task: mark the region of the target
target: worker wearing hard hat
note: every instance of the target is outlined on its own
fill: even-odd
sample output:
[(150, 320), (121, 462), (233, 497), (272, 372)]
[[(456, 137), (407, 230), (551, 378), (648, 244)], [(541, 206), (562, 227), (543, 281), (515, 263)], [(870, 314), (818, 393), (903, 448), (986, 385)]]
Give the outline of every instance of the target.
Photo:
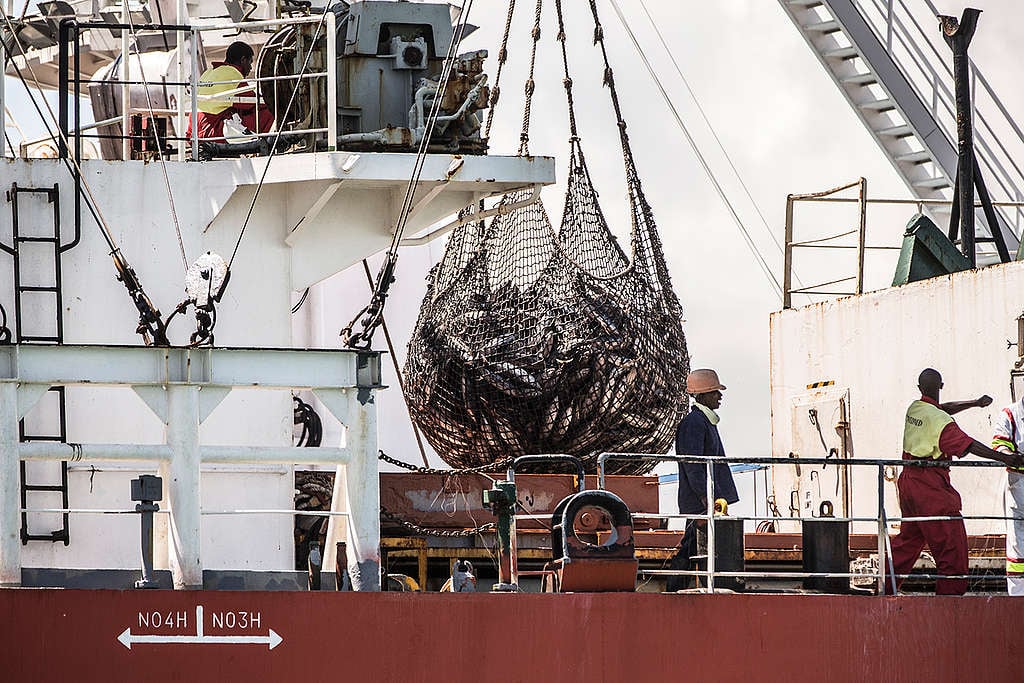
[[(1008, 468), (1004, 513), (1006, 517), (1006, 564), (1007, 588), (1009, 595), (1024, 596), (1024, 469)], [(1024, 397), (1009, 406), (1003, 408), (994, 420), (994, 434), (991, 447), (1000, 452), (1010, 454), (1024, 454)]]
[[(715, 411), (720, 407), (725, 388), (714, 369), (697, 369), (688, 374), (686, 391), (695, 399), (691, 409), (678, 426), (676, 434), (676, 455), (685, 455), (725, 457), (725, 450), (718, 430), (719, 416)], [(680, 514), (708, 514), (707, 488), (708, 467), (705, 462), (679, 462), (678, 501)], [(670, 565), (673, 570), (686, 571), (690, 569), (690, 558), (696, 555), (706, 554), (706, 520), (688, 520), (680, 547)], [(724, 460), (712, 462), (710, 469), (713, 482), (713, 498), (735, 504), (739, 499), (729, 465)], [(674, 591), (689, 586), (693, 577), (685, 576), (672, 576), (667, 582), (667, 590)]]
[[(899, 501), (903, 517), (955, 517), (948, 520), (902, 521), (900, 533), (891, 540), (891, 560), (886, 562), (885, 591), (892, 594), (904, 580), (898, 577), (910, 573), (926, 543), (934, 559), (938, 575), (951, 577), (936, 580), (936, 594), (963, 595), (969, 586), (966, 577), (969, 570), (967, 535), (961, 513), (961, 498), (950, 482), (949, 465), (941, 466), (904, 466), (897, 482)], [(941, 376), (936, 370), (929, 368), (921, 372), (918, 383), (922, 398), (912, 402), (906, 413), (903, 440), (903, 460), (949, 461), (954, 457), (962, 457), (969, 453), (1017, 467), (1024, 465), (1024, 456), (997, 452), (973, 439), (958, 427), (951, 416), (969, 407), (987, 407), (993, 400), (987, 395), (971, 401), (939, 403), (939, 395), (943, 384)]]
[[(242, 126), (249, 131), (263, 133), (269, 132), (275, 117), (265, 105), (243, 101), (254, 97), (253, 90), (243, 90), (247, 85), (244, 79), (252, 69), (254, 54), (253, 49), (245, 43), (236, 40), (227, 49), (224, 62), (216, 62), (200, 76), (197, 88), (198, 101), (197, 130), (198, 138), (221, 141), (225, 139), (224, 127), (226, 121), (238, 115)], [(191, 139), (193, 122), (189, 122), (188, 135)]]

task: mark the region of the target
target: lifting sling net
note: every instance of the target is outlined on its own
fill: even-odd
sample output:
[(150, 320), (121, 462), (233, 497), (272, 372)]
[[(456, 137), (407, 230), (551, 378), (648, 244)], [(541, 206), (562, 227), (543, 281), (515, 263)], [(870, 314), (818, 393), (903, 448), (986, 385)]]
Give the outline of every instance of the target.
[[(511, 193), (500, 200), (503, 211), (488, 223), (468, 222), (451, 233), (444, 256), (429, 274), (427, 291), (408, 350), (404, 389), (412, 418), (442, 459), (452, 467), (479, 467), (510, 456), (550, 453), (575, 454), (592, 473), (601, 452), (666, 453), (687, 402), (684, 386), (689, 364), (680, 305), (673, 291), (650, 207), (645, 199), (613, 88), (612, 95), (618, 117), (632, 216), (630, 257), (621, 250), (601, 211), (571, 115), (572, 139), (565, 204), (560, 231), (555, 231), (541, 202), (529, 203), (530, 191)], [(609, 464), (608, 471), (636, 475), (651, 470), (652, 461), (618, 460)], [(613, 87), (610, 69), (606, 69), (605, 83)], [(566, 82), (572, 112), (571, 81)]]

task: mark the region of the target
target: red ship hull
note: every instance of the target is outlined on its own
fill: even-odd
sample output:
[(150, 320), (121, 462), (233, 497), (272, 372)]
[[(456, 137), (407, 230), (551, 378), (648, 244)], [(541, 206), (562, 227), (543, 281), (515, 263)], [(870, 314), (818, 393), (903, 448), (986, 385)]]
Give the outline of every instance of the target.
[(808, 676), (827, 681), (1020, 681), (1024, 647), (1014, 628), (1024, 613), (1024, 602), (1007, 597), (934, 598), (783, 595), (547, 594), (449, 594), (138, 591), (16, 589), (0, 591), (0, 668), (6, 681), (243, 681), (347, 680), (476, 682), (481, 681), (709, 681), (798, 680)]

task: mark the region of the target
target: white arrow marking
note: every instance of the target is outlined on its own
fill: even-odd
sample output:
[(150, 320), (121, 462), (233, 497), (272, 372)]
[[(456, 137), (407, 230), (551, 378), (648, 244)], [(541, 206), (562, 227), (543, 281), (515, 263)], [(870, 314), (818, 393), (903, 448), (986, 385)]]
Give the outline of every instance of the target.
[(243, 636), (225, 635), (221, 636), (207, 635), (188, 635), (174, 636), (152, 635), (133, 635), (128, 627), (117, 638), (129, 651), (135, 643), (150, 643), (154, 644), (167, 643), (192, 644), (267, 644), (271, 650), (281, 643), (283, 639), (274, 631), (270, 629), (267, 636)]
[(132, 635), (129, 626), (116, 639), (130, 651), (133, 643), (171, 643), (194, 644), (268, 644), (271, 651), (284, 640), (273, 630), (269, 628), (267, 636), (220, 635), (221, 636), (204, 635), (203, 606), (197, 604), (196, 611), (197, 635), (166, 636), (156, 635)]

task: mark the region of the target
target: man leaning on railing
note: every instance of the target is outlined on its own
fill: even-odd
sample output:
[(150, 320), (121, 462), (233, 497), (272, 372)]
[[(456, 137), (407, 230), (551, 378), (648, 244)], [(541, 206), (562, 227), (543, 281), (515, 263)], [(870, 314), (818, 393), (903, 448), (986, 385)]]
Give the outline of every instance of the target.
[[(950, 482), (949, 466), (908, 466), (903, 467), (897, 485), (902, 517), (951, 517), (955, 519), (921, 521), (903, 520), (899, 534), (892, 539), (891, 558), (895, 580), (889, 573), (889, 562), (885, 563), (885, 592), (892, 594), (904, 580), (900, 576), (909, 574), (926, 544), (933, 555), (939, 576), (966, 577), (969, 571), (967, 535), (961, 512), (961, 498)], [(1024, 466), (1024, 458), (1019, 454), (1000, 453), (975, 440), (960, 429), (951, 416), (967, 408), (989, 406), (993, 400), (987, 395), (971, 401), (939, 403), (939, 397), (943, 382), (939, 372), (930, 368), (921, 372), (918, 382), (922, 397), (909, 405), (905, 418), (903, 445), (903, 460), (947, 461), (970, 453), (1015, 467)], [(939, 578), (936, 583), (936, 595), (963, 595), (968, 588), (967, 578)]]
[[(249, 75), (253, 65), (254, 51), (247, 43), (237, 41), (228, 46), (224, 62), (216, 62), (200, 76), (197, 88), (198, 103), (197, 128), (198, 138), (224, 142), (224, 126), (226, 121), (237, 114), (247, 132), (268, 133), (275, 118), (267, 106), (259, 103), (239, 101), (243, 98), (254, 98), (253, 90), (243, 90), (248, 84), (242, 79)], [(190, 121), (187, 135), (191, 139), (193, 122)], [(225, 94), (219, 98), (215, 96)]]

